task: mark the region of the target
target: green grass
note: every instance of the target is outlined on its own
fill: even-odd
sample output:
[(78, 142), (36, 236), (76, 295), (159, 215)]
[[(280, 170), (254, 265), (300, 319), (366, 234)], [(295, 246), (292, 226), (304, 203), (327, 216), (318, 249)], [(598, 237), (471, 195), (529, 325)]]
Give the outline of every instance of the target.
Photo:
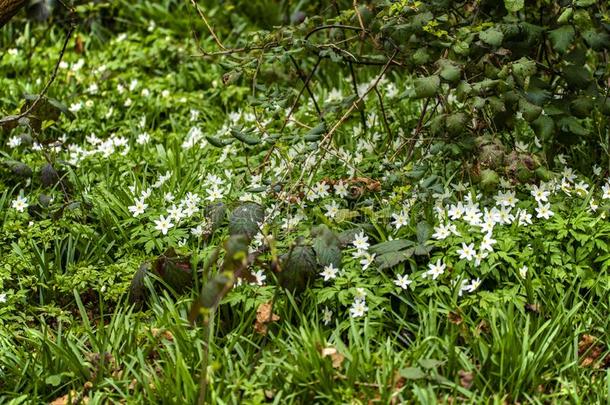
[[(610, 210), (600, 193), (604, 177), (579, 173), (577, 179), (592, 186), (584, 197), (554, 192), (550, 198), (555, 215), (548, 220), (535, 219), (536, 204), (523, 184), (510, 185), (520, 199), (518, 207), (534, 215), (532, 226), (497, 225), (495, 250), (480, 267), (458, 257), (461, 244), (478, 242), (482, 233), (456, 220), (460, 234), (439, 241), (430, 236), (441, 221), (433, 208), (438, 199), (448, 208), (469, 193), (483, 207), (494, 206), (493, 194), (476, 197), (478, 186), (467, 182), (469, 174), (449, 142), (424, 142), (416, 148), (413, 161), (389, 160), (384, 150), (395, 150), (404, 139), (387, 140), (379, 114), (368, 132), (354, 137), (360, 116), (347, 121), (328, 148), (336, 155), (315, 155), (317, 172), (306, 166), (305, 155), (322, 150), (300, 138), (319, 122), (307, 101), (295, 110), (296, 121), (287, 126), (268, 160), (268, 142), (254, 147), (235, 142), (224, 148), (182, 146), (193, 126), (203, 133), (226, 141), (234, 139), (223, 129), (231, 112), (258, 113), (257, 124), (268, 121), (270, 135), (279, 134), (284, 115), (297, 93), (297, 77), (278, 73), (290, 64), (273, 59), (266, 61), (258, 101), (247, 79), (225, 86), (221, 77), (233, 67), (197, 56), (200, 46), (212, 50), (215, 44), (205, 36), (196, 43), (190, 31), (207, 32), (188, 3), (167, 1), (156, 4), (120, 1), (120, 7), (107, 8), (116, 25), (102, 29), (99, 10), (92, 10), (77, 34), (86, 44), (82, 55), (70, 48), (49, 95), (68, 105), (84, 102), (73, 121), (64, 116), (36, 136), (36, 140), (54, 140), (66, 133), (68, 145), (96, 149), (86, 138), (94, 132), (101, 140), (118, 139), (111, 155), (92, 154), (68, 165), (73, 152), (44, 148), (48, 156), (26, 144), (13, 149), (6, 146), (10, 137), (31, 131), (26, 127), (0, 133), (2, 168), (0, 175), (0, 294), (6, 293), (6, 302), (0, 302), (0, 404), (46, 403), (67, 395), (91, 403), (197, 403), (203, 386), (207, 404), (392, 403), (605, 403), (610, 395), (609, 348), (610, 279), (607, 274), (610, 227), (603, 216)], [(222, 261), (213, 261), (204, 273), (203, 266), (228, 236), (226, 221), (208, 236), (194, 236), (190, 229), (206, 221), (205, 200), (193, 214), (163, 236), (152, 222), (192, 191), (206, 197), (213, 188), (209, 174), (224, 180), (222, 200), (230, 211), (243, 199), (256, 200), (278, 216), (268, 219), (262, 229), (276, 240), (253, 268), (266, 276), (265, 285), (237, 285), (205, 323), (189, 324), (188, 314), (203, 284), (221, 269)], [(279, 287), (269, 264), (300, 239), (309, 240), (311, 227), (322, 222), (334, 231), (363, 230), (372, 246), (393, 239), (414, 241), (424, 251), (385, 267), (377, 260), (365, 271), (351, 244), (343, 250), (342, 273), (332, 282), (316, 277), (305, 291), (292, 293)], [(2, 51), (0, 63), (0, 113), (17, 113), (24, 93), (37, 93), (51, 70), (63, 35), (60, 28), (17, 20), (0, 31), (0, 48), (18, 48), (17, 57)], [(160, 277), (145, 278), (146, 306), (131, 306), (128, 295), (131, 280), (141, 264), (178, 245), (190, 254), (197, 276), (191, 288), (178, 294)], [(379, 181), (378, 188), (354, 183), (357, 197), (328, 196), (298, 204), (293, 198), (323, 180), (349, 179), (355, 176)], [(398, 96), (386, 103), (395, 133), (416, 126), (421, 103)], [(248, 16), (229, 10), (209, 9), (216, 21), (232, 20), (233, 25), (217, 28), (228, 41), (235, 40), (236, 32), (254, 30)], [(313, 89), (322, 101), (333, 86), (349, 96), (352, 85), (337, 72), (314, 79)], [(267, 335), (254, 332), (258, 306), (271, 300), (278, 320), (269, 324)], [(38, 173), (49, 157), (64, 180), (48, 188), (41, 184)], [(153, 188), (146, 213), (134, 218), (128, 207), (149, 187)], [(361, 317), (349, 316), (358, 288), (365, 288), (368, 311)], [(10, 170), (11, 160), (29, 165), (35, 172), (28, 181)], [(445, 262), (448, 270), (436, 280), (425, 276), (428, 263)], [(11, 204), (21, 192), (38, 211), (18, 212)], [(342, 107), (324, 102), (329, 123), (340, 119)], [(391, 215), (407, 209), (409, 225), (396, 229)], [(481, 278), (482, 285), (462, 295), (456, 284)], [(415, 282), (404, 291), (392, 282), (400, 274), (408, 274)], [(362, 81), (372, 79), (379, 71), (367, 67), (357, 71)], [(391, 75), (387, 81), (402, 88), (410, 85), (410, 79)], [(333, 219), (324, 205), (336, 201), (343, 210)], [(375, 96), (366, 101), (367, 112), (381, 113)], [(282, 226), (285, 220), (302, 214), (304, 218), (291, 229)], [(143, 146), (135, 140), (145, 130), (152, 139)], [(153, 184), (168, 171), (171, 179), (156, 189)], [(597, 211), (588, 209), (591, 197), (602, 203)], [(54, 198), (48, 206), (36, 203), (42, 195)], [(322, 318), (325, 307), (334, 311), (329, 323)], [(526, 278), (518, 275), (523, 263), (530, 269)], [(561, 180), (561, 165), (555, 164), (554, 179)], [(100, 86), (97, 95), (87, 92), (93, 82)], [(79, 70), (70, 70), (81, 58), (85, 65)], [(242, 118), (241, 125), (254, 128), (255, 123)], [(586, 347), (586, 335), (593, 335), (595, 343)], [(175, 203), (165, 200), (166, 192), (174, 193)], [(336, 357), (325, 355), (324, 349), (336, 349)], [(311, 68), (312, 62), (304, 57), (303, 68)], [(134, 91), (117, 89), (126, 88), (137, 79)], [(191, 120), (191, 110), (199, 111), (198, 119)], [(254, 173), (265, 173), (258, 185)], [(278, 190), (294, 192), (286, 199)], [(466, 189), (454, 190), (461, 179)], [(119, 145), (124, 136), (130, 150)], [(433, 195), (450, 192), (444, 200)]]

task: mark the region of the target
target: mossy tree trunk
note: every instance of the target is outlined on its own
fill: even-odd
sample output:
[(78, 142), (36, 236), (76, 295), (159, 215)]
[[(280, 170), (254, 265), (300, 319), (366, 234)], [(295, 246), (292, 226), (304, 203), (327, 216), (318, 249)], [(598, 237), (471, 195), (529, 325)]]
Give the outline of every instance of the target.
[(0, 28), (4, 26), (18, 11), (26, 5), (27, 0), (0, 0)]

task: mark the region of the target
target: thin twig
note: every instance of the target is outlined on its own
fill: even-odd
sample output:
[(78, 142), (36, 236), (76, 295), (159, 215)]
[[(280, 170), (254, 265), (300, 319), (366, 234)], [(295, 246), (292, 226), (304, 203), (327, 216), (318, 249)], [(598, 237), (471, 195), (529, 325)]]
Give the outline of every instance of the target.
[(298, 104), (300, 98), (310, 82), (318, 67), (320, 63), (322, 58), (319, 56), (313, 68), (310, 73), (307, 77), (302, 87), (285, 118), (284, 122), (279, 132), (281, 133), (284, 129)]
[(383, 122), (387, 132), (388, 132), (389, 138), (385, 152), (386, 154), (389, 149), (394, 139), (393, 133), (388, 122), (387, 116), (383, 101), (383, 98), (376, 86), (374, 90), (378, 97), (380, 108), (382, 115)]
[[(352, 80), (353, 89), (356, 96), (357, 97), (359, 96), (358, 91), (357, 81), (355, 73), (353, 66), (353, 64), (348, 60), (347, 62), (349, 67), (350, 73)], [(366, 120), (366, 116), (364, 104), (359, 110), (360, 112), (361, 120), (363, 131), (366, 131), (367, 127)]]
[(191, 2), (195, 8), (201, 18), (212, 36), (217, 44), (222, 50), (226, 50), (226, 49), (221, 42), (210, 25), (209, 24), (205, 16), (202, 11), (198, 5), (196, 0), (191, 0)]
[(12, 122), (17, 121), (31, 113), (41, 101), (56, 78), (59, 67), (74, 29), (74, 26), (70, 26), (65, 39), (58, 59), (51, 76), (44, 87), (40, 93), (30, 106), (30, 107), (21, 113), (17, 115), (13, 115), (0, 119), (0, 125)]
[(384, 66), (381, 72), (373, 83), (352, 105), (348, 110), (333, 127), (325, 136), (322, 142), (326, 141), (331, 139), (333, 134), (337, 131), (341, 124), (347, 120), (353, 111), (353, 110), (357, 108), (359, 103), (363, 101), (372, 89), (377, 86), (379, 82), (383, 77), (387, 71), (391, 64), (391, 63), (398, 52), (398, 50), (396, 50)]
[(314, 95), (309, 86), (307, 79), (303, 74), (298, 64), (292, 55), (288, 53), (289, 58), (292, 62), (296, 69), (297, 73), (301, 80), (304, 84), (307, 91), (312, 101), (320, 119), (323, 122), (325, 122), (321, 110), (318, 105)]

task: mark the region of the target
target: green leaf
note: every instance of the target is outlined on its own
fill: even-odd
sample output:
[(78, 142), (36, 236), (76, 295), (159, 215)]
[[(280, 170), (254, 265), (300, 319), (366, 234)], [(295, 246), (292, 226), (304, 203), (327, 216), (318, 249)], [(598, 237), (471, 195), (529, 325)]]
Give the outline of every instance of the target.
[(341, 264), (342, 254), (340, 246), (341, 242), (334, 232), (333, 232), (325, 225), (320, 225), (312, 229), (311, 235), (315, 237), (313, 243), (313, 248), (316, 254), (317, 261), (320, 266), (326, 266), (332, 264), (334, 267), (339, 268)]
[(560, 53), (565, 53), (569, 47), (572, 43), (575, 37), (575, 32), (574, 28), (570, 25), (566, 25), (554, 30), (549, 32), (549, 38), (553, 47), (553, 49)]
[(502, 44), (504, 36), (500, 30), (496, 28), (490, 28), (486, 30), (479, 33), (479, 37), (481, 41), (485, 43), (494, 47), (498, 47)]
[(310, 129), (304, 136), (303, 139), (307, 142), (313, 142), (317, 141), (321, 139), (326, 130), (326, 124), (323, 122)]
[(432, 76), (420, 78), (416, 79), (414, 83), (415, 87), (415, 98), (427, 98), (432, 97), (436, 94), (440, 87), (440, 77), (437, 75), (432, 75)]
[(213, 146), (220, 148), (224, 148), (228, 143), (227, 142), (220, 139), (219, 138), (208, 135), (207, 134), (206, 138), (209, 143)]
[(240, 141), (248, 145), (256, 145), (260, 143), (261, 141), (260, 139), (250, 135), (248, 135), (243, 132), (236, 129), (231, 129), (230, 133), (234, 137)]
[(310, 280), (312, 280), (317, 272), (317, 264), (315, 252), (312, 247), (299, 245), (293, 248), (287, 253), (280, 257), (281, 268), (282, 270), (278, 275), (278, 280), (281, 286), (292, 291), (303, 291), (306, 287)]
[(576, 118), (569, 116), (571, 117), (565, 117), (559, 120), (558, 125), (562, 131), (575, 135), (581, 136), (585, 136), (589, 133), (587, 131), (580, 123)]
[(193, 285), (193, 270), (190, 261), (190, 257), (187, 255), (178, 254), (173, 248), (170, 248), (156, 259), (152, 265), (152, 271), (156, 274), (168, 285), (177, 292), (182, 292)]
[(413, 248), (405, 250), (390, 252), (382, 254), (376, 256), (375, 260), (378, 266), (379, 270), (383, 270), (394, 267), (394, 266), (407, 260), (412, 256), (414, 252)]
[(562, 70), (562, 75), (570, 87), (574, 89), (583, 89), (587, 87), (591, 83), (592, 79), (591, 73), (587, 69), (585, 66), (579, 65), (571, 65), (565, 66)]
[(259, 232), (259, 223), (262, 223), (264, 219), (264, 209), (259, 204), (252, 202), (246, 202), (234, 209), (230, 215), (229, 224), (229, 232), (231, 235), (244, 234), (251, 238)]
[(400, 370), (399, 373), (403, 378), (412, 380), (425, 378), (427, 376), (426, 375), (420, 368), (416, 367), (407, 367)]
[(54, 375), (53, 375), (46, 377), (45, 382), (48, 386), (49, 385), (56, 387), (60, 385), (61, 383), (61, 376), (60, 374), (56, 374)]
[(444, 361), (433, 359), (421, 359), (417, 361), (421, 367), (425, 369), (432, 369), (442, 365), (446, 362)]
[(524, 0), (504, 0), (504, 4), (507, 11), (512, 12), (516, 12), (521, 10), (524, 6)]
[(531, 122), (535, 120), (541, 115), (542, 111), (541, 107), (529, 102), (524, 98), (519, 99), (519, 110), (522, 114), (524, 119), (529, 122)]
[(426, 242), (431, 236), (433, 232), (432, 228), (428, 223), (424, 221), (420, 221), (417, 225), (416, 232), (417, 239), (420, 244), (422, 244)]
[(512, 68), (512, 72), (515, 77), (520, 83), (524, 83), (526, 79), (535, 74), (537, 70), (535, 61), (529, 59), (524, 56), (517, 61), (513, 63)]
[(136, 272), (131, 282), (129, 289), (129, 302), (138, 306), (142, 306), (146, 295), (146, 289), (144, 281), (147, 276), (151, 266), (149, 262), (144, 262), (139, 268)]
[(397, 252), (406, 248), (414, 246), (414, 242), (409, 240), (395, 239), (395, 240), (384, 242), (371, 246), (369, 250), (373, 253), (377, 254), (381, 254), (392, 253)]
[(462, 75), (462, 69), (461, 69), (453, 63), (443, 63), (441, 69), (440, 74), (443, 79), (448, 82), (454, 82), (460, 80), (460, 76)]

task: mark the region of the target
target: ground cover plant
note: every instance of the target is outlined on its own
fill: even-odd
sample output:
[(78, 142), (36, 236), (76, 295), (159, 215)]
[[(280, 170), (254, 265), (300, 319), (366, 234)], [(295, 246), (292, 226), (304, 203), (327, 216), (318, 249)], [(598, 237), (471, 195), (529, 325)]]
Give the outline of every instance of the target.
[(600, 403), (609, 397), (610, 185), (607, 52), (610, 45), (608, 4), (592, 1), (292, 1), (165, 2), (34, 2), (0, 29), (0, 403), (13, 403)]

